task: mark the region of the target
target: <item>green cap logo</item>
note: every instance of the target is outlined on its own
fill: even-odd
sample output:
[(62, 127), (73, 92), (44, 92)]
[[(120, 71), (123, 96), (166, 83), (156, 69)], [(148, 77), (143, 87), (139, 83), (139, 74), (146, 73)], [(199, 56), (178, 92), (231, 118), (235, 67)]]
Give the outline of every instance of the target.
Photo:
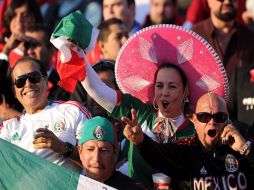
[(114, 133), (114, 129), (112, 123), (107, 119), (103, 117), (99, 116), (98, 116), (91, 119), (85, 121), (85, 122), (82, 129), (81, 140), (80, 138), (79, 144), (82, 144), (90, 140), (93, 140), (106, 141), (111, 143), (114, 144), (115, 135)]
[(95, 138), (99, 139), (103, 138), (104, 134), (103, 129), (99, 126), (97, 126), (96, 129), (95, 129), (93, 134)]

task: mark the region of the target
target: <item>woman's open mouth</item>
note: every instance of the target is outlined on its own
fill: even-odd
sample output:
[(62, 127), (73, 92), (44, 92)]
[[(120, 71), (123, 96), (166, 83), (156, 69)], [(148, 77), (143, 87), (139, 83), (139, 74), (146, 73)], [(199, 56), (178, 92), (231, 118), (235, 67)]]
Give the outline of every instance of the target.
[(163, 100), (162, 103), (163, 108), (166, 109), (168, 108), (169, 104), (169, 102), (165, 100)]

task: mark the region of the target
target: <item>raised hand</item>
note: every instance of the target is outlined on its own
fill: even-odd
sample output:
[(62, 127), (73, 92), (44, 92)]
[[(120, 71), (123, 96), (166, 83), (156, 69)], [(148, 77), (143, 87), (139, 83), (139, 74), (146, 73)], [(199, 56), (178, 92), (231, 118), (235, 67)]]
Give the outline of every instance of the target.
[(223, 140), (223, 141), (227, 142), (228, 145), (234, 150), (238, 152), (240, 151), (246, 142), (246, 141), (240, 133), (232, 124), (228, 124), (224, 129), (221, 135), (221, 137)]
[(131, 109), (131, 113), (132, 117), (130, 120), (128, 117), (122, 117), (121, 120), (126, 123), (126, 125), (123, 133), (128, 140), (132, 142), (136, 145), (140, 144), (143, 140), (144, 138), (142, 130), (139, 124), (138, 123), (136, 110), (135, 109)]
[(4, 54), (9, 55), (9, 52), (13, 49), (17, 47), (23, 40), (24, 42), (24, 34), (20, 33), (12, 33), (10, 37), (8, 39), (6, 43), (3, 48), (2, 53), (6, 53)]

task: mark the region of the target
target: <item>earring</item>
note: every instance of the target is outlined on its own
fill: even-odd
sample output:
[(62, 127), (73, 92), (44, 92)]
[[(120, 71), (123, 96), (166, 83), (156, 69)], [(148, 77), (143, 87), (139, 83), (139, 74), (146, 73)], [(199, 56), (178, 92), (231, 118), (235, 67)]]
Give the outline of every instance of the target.
[(182, 110), (184, 113), (185, 107), (186, 102), (188, 106), (189, 100), (188, 96), (187, 98), (186, 96), (182, 102)]
[(155, 98), (154, 96), (153, 102), (153, 106), (155, 110), (159, 110), (158, 106), (155, 105)]

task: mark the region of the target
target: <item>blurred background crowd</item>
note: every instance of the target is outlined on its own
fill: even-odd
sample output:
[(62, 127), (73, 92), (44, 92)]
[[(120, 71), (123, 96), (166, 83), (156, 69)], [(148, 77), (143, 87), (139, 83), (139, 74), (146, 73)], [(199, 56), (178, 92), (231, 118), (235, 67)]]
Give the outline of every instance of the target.
[[(254, 126), (254, 4), (254, 0), (36, 0), (0, 0), (0, 120), (3, 121), (18, 116), (23, 112), (24, 108), (16, 98), (16, 94), (13, 92), (12, 79), (10, 71), (18, 60), (24, 56), (28, 56), (40, 60), (47, 72), (48, 78), (48, 84), (47, 95), (49, 100), (75, 100), (87, 108), (93, 116), (107, 116), (107, 112), (88, 95), (80, 82), (77, 83), (74, 93), (69, 93), (56, 84), (60, 81), (56, 65), (57, 52), (50, 42), (50, 37), (55, 27), (63, 17), (76, 10), (80, 10), (83, 14), (92, 24), (101, 29), (94, 49), (87, 55), (87, 59), (97, 73), (100, 79), (110, 87), (118, 90), (114, 72), (114, 65), (119, 51), (129, 37), (145, 27), (160, 24), (175, 24), (194, 31), (208, 41), (215, 50), (221, 59), (227, 73), (230, 89), (228, 108), (231, 118), (250, 126)], [(112, 119), (112, 123), (119, 131), (118, 137), (119, 141), (123, 140), (121, 122)], [(218, 5), (223, 2), (223, 6)]]
[[(1, 64), (1, 101), (0, 118), (5, 120), (22, 111), (22, 106), (17, 102), (10, 86), (3, 83), (3, 79), (8, 75), (8, 71), (15, 63), (21, 57), (26, 54), (43, 61), (48, 71), (50, 81), (49, 90), (49, 99), (75, 100), (89, 107), (93, 103), (87, 102), (87, 97), (84, 97), (85, 92), (80, 84), (78, 84), (74, 93), (70, 94), (56, 85), (59, 80), (56, 68), (56, 51), (49, 42), (50, 36), (54, 28), (61, 18), (73, 11), (77, 10), (81, 10), (84, 16), (94, 25), (100, 28), (100, 33), (94, 50), (86, 56), (92, 65), (101, 60), (107, 60), (114, 62), (120, 49), (130, 35), (145, 27), (158, 24), (173, 24), (180, 25), (188, 29), (192, 29), (207, 40), (213, 47), (219, 55), (222, 60), (227, 71), (231, 86), (231, 96), (229, 104), (231, 115), (237, 119), (252, 125), (253, 121), (247, 113), (253, 113), (254, 101), (252, 96), (250, 79), (242, 79), (242, 75), (239, 72), (249, 73), (252, 68), (253, 61), (252, 54), (253, 44), (253, 0), (234, 1), (233, 13), (226, 18), (217, 19), (217, 21), (211, 19), (216, 30), (209, 33), (210, 28), (209, 24), (203, 22), (213, 17), (212, 15), (216, 14), (216, 7), (209, 6), (206, 0), (127, 0), (39, 0), (35, 1), (31, 0), (0, 0), (0, 49), (1, 53), (0, 60), (9, 62), (6, 64)], [(249, 68), (242, 71), (243, 66)], [(234, 37), (239, 32), (239, 38)], [(240, 86), (243, 90), (239, 91)]]

